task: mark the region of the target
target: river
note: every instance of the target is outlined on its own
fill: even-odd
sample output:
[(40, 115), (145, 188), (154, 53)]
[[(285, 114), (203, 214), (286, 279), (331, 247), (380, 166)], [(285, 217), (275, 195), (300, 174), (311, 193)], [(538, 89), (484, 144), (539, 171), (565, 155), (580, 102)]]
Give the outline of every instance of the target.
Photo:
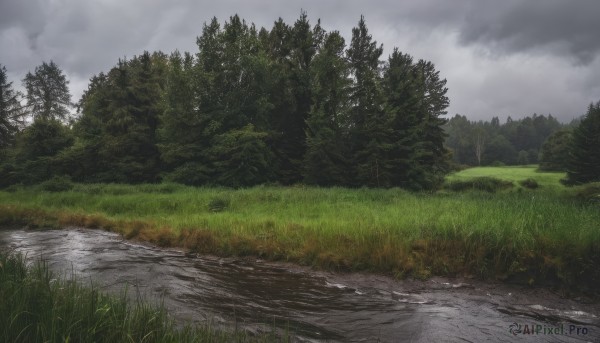
[(360, 273), (342, 274), (318, 271), (285, 263), (275, 263), (252, 259), (220, 258), (212, 256), (196, 256), (177, 249), (164, 249), (125, 240), (116, 234), (97, 230), (68, 228), (63, 230), (36, 230), (14, 229), (0, 231), (0, 249), (25, 253), (30, 261), (44, 259), (55, 272), (67, 277), (74, 272), (82, 283), (91, 283), (108, 292), (119, 292), (125, 288), (150, 299), (160, 299), (178, 322), (191, 322), (258, 332), (270, 331), (276, 328), (293, 336), (294, 341), (315, 342), (537, 342), (600, 342), (600, 303), (584, 298), (566, 299), (548, 289), (463, 279), (435, 278), (425, 281), (392, 279), (384, 276)]

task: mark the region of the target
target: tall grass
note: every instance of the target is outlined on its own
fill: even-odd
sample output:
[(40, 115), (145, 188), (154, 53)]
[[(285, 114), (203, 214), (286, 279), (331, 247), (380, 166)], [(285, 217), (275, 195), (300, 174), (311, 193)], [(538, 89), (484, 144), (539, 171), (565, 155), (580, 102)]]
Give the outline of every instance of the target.
[(0, 341), (5, 342), (174, 342), (224, 342), (267, 341), (275, 336), (251, 337), (243, 333), (228, 333), (206, 327), (196, 327), (186, 326), (178, 328), (168, 316), (164, 308), (150, 305), (142, 300), (130, 301), (125, 295), (118, 297), (105, 295), (92, 288), (83, 286), (73, 279), (56, 279), (43, 261), (28, 266), (22, 255), (0, 252)]
[[(532, 191), (520, 187), (496, 193), (472, 191), (463, 193), (441, 192), (437, 194), (411, 193), (398, 189), (360, 189), (299, 187), (255, 187), (246, 189), (196, 188), (172, 184), (150, 185), (77, 185), (68, 192), (42, 192), (34, 188), (24, 188), (11, 193), (0, 192), (0, 223), (21, 222), (42, 225), (81, 225), (119, 231), (127, 237), (148, 240), (161, 245), (177, 245), (201, 252), (225, 255), (258, 255), (268, 259), (293, 261), (328, 268), (351, 270), (368, 270), (420, 277), (465, 274), (483, 277), (520, 278), (531, 283), (555, 281), (570, 285), (600, 282), (599, 268), (595, 267), (600, 261), (600, 212), (597, 205), (580, 202), (558, 183), (559, 175), (536, 173), (534, 168), (493, 168), (500, 178), (509, 175), (516, 180), (532, 178), (542, 186)], [(490, 174), (475, 168), (450, 176), (453, 180), (467, 179), (470, 174)]]

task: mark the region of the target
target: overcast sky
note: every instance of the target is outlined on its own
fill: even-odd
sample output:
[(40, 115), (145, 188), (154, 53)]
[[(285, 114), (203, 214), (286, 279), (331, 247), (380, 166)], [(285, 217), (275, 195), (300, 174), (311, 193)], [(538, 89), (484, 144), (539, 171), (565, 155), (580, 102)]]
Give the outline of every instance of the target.
[(215, 16), (222, 22), (235, 12), (248, 21), (269, 29), (279, 16), (292, 24), (304, 8), (313, 24), (319, 17), (325, 30), (339, 30), (347, 39), (362, 13), (375, 40), (384, 44), (386, 58), (394, 46), (416, 57), (432, 61), (448, 83), (450, 103), (449, 116), (459, 113), (473, 119), (489, 119), (494, 116), (519, 118), (533, 113), (554, 115), (565, 122), (584, 113), (589, 103), (600, 100), (600, 0), (384, 0), (380, 1), (348, 0), (311, 0), (307, 1), (239, 0), (203, 1), (193, 0), (0, 0), (0, 63), (8, 69), (10, 79), (20, 85), (21, 79), (43, 61), (54, 60), (68, 76), (74, 101), (78, 100), (90, 77), (115, 65), (120, 57), (138, 55), (145, 50), (169, 52), (175, 50), (196, 52), (196, 38), (201, 32), (203, 23)]

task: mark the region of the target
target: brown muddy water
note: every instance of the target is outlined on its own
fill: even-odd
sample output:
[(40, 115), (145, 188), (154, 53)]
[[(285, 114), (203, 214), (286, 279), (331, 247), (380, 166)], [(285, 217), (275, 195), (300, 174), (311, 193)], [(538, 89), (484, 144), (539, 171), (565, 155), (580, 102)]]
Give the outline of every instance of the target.
[(551, 290), (463, 279), (434, 278), (427, 281), (398, 281), (387, 277), (362, 273), (342, 274), (315, 271), (294, 265), (253, 260), (192, 255), (176, 249), (163, 249), (124, 240), (116, 234), (95, 230), (71, 228), (63, 230), (32, 230), (16, 229), (0, 231), (0, 249), (25, 253), (30, 261), (45, 259), (53, 270), (67, 277), (74, 272), (83, 283), (91, 283), (109, 292), (120, 292), (126, 287), (130, 292), (163, 302), (176, 321), (207, 324), (228, 329), (241, 329), (253, 332), (270, 332), (275, 329), (292, 336), (294, 341), (311, 342), (541, 342), (600, 342), (600, 303), (585, 298), (565, 299)]

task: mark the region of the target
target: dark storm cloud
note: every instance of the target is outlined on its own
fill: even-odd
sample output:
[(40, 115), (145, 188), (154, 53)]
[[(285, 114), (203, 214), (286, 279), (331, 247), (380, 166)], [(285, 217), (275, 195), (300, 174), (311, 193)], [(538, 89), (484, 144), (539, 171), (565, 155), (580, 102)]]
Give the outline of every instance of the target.
[(577, 61), (586, 64), (592, 61), (600, 49), (600, 41), (598, 37), (600, 30), (600, 1), (592, 0), (566, 1), (562, 0), (532, 0), (527, 1), (495, 1), (493, 6), (487, 7), (482, 6), (480, 1), (468, 14), (461, 28), (461, 42), (471, 44), (490, 45), (498, 50), (506, 53), (528, 51), (543, 53), (547, 52), (574, 57)]
[(91, 76), (115, 65), (119, 58), (131, 57), (145, 51), (196, 51), (196, 38), (201, 32), (203, 23), (215, 16), (222, 22), (235, 13), (258, 26), (270, 28), (279, 16), (291, 24), (304, 8), (313, 24), (320, 17), (326, 30), (338, 30), (348, 39), (360, 16), (364, 14), (373, 37), (385, 46), (386, 55), (395, 45), (418, 58), (432, 60), (447, 79), (451, 104), (449, 113), (462, 113), (474, 118), (488, 118), (494, 115), (517, 117), (534, 113), (553, 113), (567, 120), (583, 112), (590, 101), (600, 99), (600, 84), (598, 80), (600, 41), (595, 35), (600, 32), (600, 21), (595, 18), (600, 11), (600, 0), (501, 0), (428, 0), (412, 1), (384, 0), (368, 2), (360, 0), (310, 0), (301, 2), (266, 0), (243, 1), (239, 0), (204, 1), (190, 0), (102, 0), (92, 1), (70, 0), (0, 0), (0, 63), (5, 65), (16, 85), (25, 74), (43, 61), (53, 60), (61, 66), (71, 80), (71, 87), (75, 100), (80, 96)]
[[(437, 28), (459, 32), (459, 43), (467, 45), (480, 45), (500, 54), (508, 54), (518, 52), (541, 53), (553, 53), (574, 58), (579, 62), (590, 63), (600, 49), (600, 40), (597, 36), (600, 32), (600, 1), (594, 0), (503, 0), (499, 1), (485, 0), (442, 0), (398, 1), (385, 0), (376, 3), (379, 5), (369, 9), (367, 13), (374, 14), (375, 18), (368, 16), (371, 20), (383, 19), (384, 23), (392, 25), (413, 25), (426, 32)], [(360, 6), (361, 1), (353, 1), (351, 6)]]

